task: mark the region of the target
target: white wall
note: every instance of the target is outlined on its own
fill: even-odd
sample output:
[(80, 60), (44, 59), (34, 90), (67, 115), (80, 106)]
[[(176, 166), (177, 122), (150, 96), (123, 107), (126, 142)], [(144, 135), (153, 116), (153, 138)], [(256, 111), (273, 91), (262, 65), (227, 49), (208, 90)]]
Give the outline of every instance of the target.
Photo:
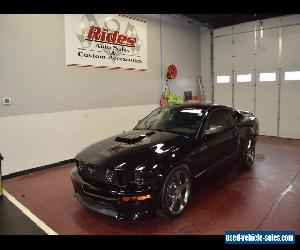
[[(201, 62), (200, 58), (201, 52), (201, 43), (200, 26), (196, 24), (188, 24), (189, 26), (180, 19), (171, 19), (167, 16), (163, 16), (162, 36), (163, 60), (162, 64), (163, 66), (163, 74), (166, 74), (168, 65), (175, 64), (178, 70), (176, 79), (167, 81), (171, 91), (181, 96), (183, 95), (184, 91), (192, 91), (193, 96), (199, 95), (199, 86), (196, 80), (200, 73)], [(198, 41), (196, 43), (190, 41)]]
[(206, 27), (201, 27), (201, 58), (200, 56), (201, 62), (201, 72), (203, 84), (204, 85), (205, 97), (207, 103), (211, 103), (212, 101), (212, 89), (211, 68), (211, 38), (210, 29)]
[(136, 122), (158, 106), (161, 93), (161, 69), (165, 78), (167, 64), (176, 64), (178, 69), (178, 78), (172, 85), (173, 91), (181, 95), (186, 90), (197, 92), (196, 76), (200, 75), (201, 62), (200, 57), (202, 47), (201, 43), (200, 26), (195, 24), (190, 24), (169, 15), (146, 14), (136, 15), (147, 21), (148, 42), (148, 71), (144, 72), (114, 71), (101, 69), (65, 67), (64, 22), (63, 15), (48, 15), (0, 15), (0, 52), (1, 56), (0, 67), (0, 99), (7, 97), (12, 97), (12, 105), (7, 106), (0, 104), (0, 152), (4, 155), (3, 168), (4, 175), (73, 158), (78, 150), (90, 143), (131, 128)]
[(68, 110), (93, 109), (97, 108), (151, 104), (158, 102), (160, 93), (160, 34), (159, 30), (160, 24), (159, 15), (144, 15), (143, 17), (147, 22), (148, 42), (148, 64), (149, 70), (144, 72), (116, 71), (102, 69), (71, 67), (66, 67), (65, 53), (64, 16), (60, 14), (40, 14), (28, 15), (0, 15), (0, 30), (1, 34), (0, 49), (1, 58), (0, 77), (0, 97), (12, 97), (13, 104), (9, 106), (0, 105), (0, 116), (26, 114), (64, 111)]
[(0, 147), (5, 159), (3, 162), (2, 171), (3, 175), (49, 164), (73, 158), (79, 150), (92, 143), (97, 141), (133, 128), (139, 120), (145, 116), (159, 105), (151, 105), (129, 106), (70, 111), (63, 111), (59, 112), (10, 116), (0, 117)]
[[(160, 97), (161, 81), (161, 68), (164, 79), (168, 64), (175, 63), (178, 68), (178, 77), (174, 90), (181, 95), (185, 89), (195, 90), (195, 77), (200, 74), (200, 26), (195, 24), (188, 24), (177, 18), (169, 15), (162, 15), (162, 24), (160, 20), (160, 15), (155, 14), (137, 15), (147, 21), (148, 70), (144, 72), (114, 71), (102, 69), (71, 67), (65, 67), (64, 20), (63, 15), (44, 14), (42, 15), (0, 15), (0, 30), (1, 34), (0, 47), (1, 60), (0, 75), (0, 98), (11, 97), (14, 104), (8, 106), (0, 105), (0, 116), (38, 113), (108, 107), (129, 106), (158, 103)], [(162, 36), (160, 36), (160, 29), (162, 25)], [(161, 42), (163, 44), (161, 56)], [(163, 62), (161, 66), (161, 57)]]

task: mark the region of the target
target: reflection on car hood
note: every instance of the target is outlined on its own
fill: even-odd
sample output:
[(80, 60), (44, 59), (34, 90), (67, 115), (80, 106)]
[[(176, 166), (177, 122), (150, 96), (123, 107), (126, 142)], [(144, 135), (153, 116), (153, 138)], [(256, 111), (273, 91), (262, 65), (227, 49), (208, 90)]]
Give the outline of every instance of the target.
[(114, 136), (113, 136), (89, 146), (76, 156), (75, 159), (81, 161), (100, 167), (104, 167), (112, 169), (134, 169), (139, 166), (145, 161), (170, 152), (174, 149), (179, 147), (189, 140), (187, 137), (169, 132), (164, 132), (145, 130), (134, 130)]

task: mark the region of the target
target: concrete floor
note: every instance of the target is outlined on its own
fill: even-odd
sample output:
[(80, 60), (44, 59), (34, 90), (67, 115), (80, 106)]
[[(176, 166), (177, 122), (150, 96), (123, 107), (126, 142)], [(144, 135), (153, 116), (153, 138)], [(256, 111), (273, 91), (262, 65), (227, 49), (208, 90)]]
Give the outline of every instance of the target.
[(260, 137), (257, 146), (257, 157), (253, 169), (246, 171), (242, 171), (234, 167), (227, 170), (196, 185), (190, 204), (183, 216), (175, 220), (169, 220), (159, 216), (135, 222), (117, 221), (109, 217), (93, 213), (81, 205), (73, 196), (73, 190), (70, 179), (69, 173), (74, 164), (71, 164), (38, 172), (25, 176), (4, 180), (4, 186), (6, 190), (50, 227), (59, 234), (184, 234), (218, 234), (223, 235), (226, 230), (291, 230), (300, 235), (300, 141), (266, 137)]

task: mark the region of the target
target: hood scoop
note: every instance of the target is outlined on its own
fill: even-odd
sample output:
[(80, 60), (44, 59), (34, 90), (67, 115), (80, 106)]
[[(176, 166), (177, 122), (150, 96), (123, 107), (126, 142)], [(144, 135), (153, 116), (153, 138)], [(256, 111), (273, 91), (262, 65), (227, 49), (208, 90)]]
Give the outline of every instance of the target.
[(115, 139), (116, 142), (119, 142), (129, 144), (134, 144), (139, 142), (150, 136), (156, 132), (149, 132), (147, 133), (138, 133), (140, 134), (134, 133), (130, 133), (118, 136)]

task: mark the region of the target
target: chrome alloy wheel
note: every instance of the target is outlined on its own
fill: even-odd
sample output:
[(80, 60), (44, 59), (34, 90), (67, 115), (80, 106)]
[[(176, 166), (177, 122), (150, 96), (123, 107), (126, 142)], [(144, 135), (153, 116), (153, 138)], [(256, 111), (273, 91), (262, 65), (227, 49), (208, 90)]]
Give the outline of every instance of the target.
[(246, 154), (246, 161), (248, 166), (252, 166), (254, 162), (255, 156), (255, 150), (253, 146), (248, 146)]
[(171, 177), (167, 187), (166, 198), (167, 202), (167, 206), (169, 210), (172, 214), (179, 214), (186, 206), (190, 195), (191, 187), (190, 179), (187, 172), (185, 171), (180, 170), (176, 172), (175, 172), (172, 177)]

